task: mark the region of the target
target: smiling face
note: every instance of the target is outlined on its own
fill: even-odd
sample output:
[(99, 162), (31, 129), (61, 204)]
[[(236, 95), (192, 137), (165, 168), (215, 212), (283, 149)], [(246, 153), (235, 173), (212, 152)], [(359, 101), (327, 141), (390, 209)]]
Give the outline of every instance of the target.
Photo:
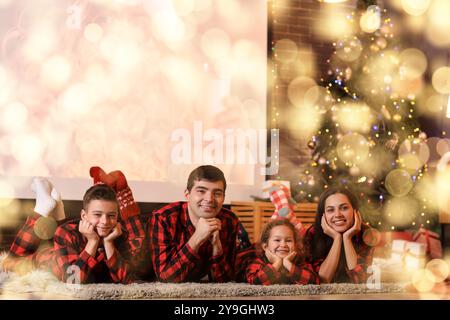
[(292, 230), (288, 227), (284, 225), (278, 225), (271, 229), (269, 238), (267, 242), (262, 244), (264, 250), (268, 249), (269, 251), (273, 253), (280, 258), (284, 258), (290, 253), (295, 250), (295, 237)]
[(87, 221), (94, 226), (97, 233), (101, 238), (108, 236), (117, 224), (118, 220), (118, 207), (117, 203), (112, 201), (102, 200), (95, 199), (90, 201), (86, 209), (81, 211), (81, 219)]
[(225, 195), (223, 181), (217, 181), (214, 182), (205, 180), (197, 180), (190, 191), (186, 190), (185, 195), (188, 202), (189, 214), (194, 223), (200, 218), (215, 218), (221, 209), (223, 204)]
[(325, 210), (324, 214), (327, 222), (329, 226), (338, 232), (342, 233), (346, 231), (351, 228), (354, 222), (354, 209), (351, 204), (347, 196), (340, 193), (330, 195), (325, 202)]

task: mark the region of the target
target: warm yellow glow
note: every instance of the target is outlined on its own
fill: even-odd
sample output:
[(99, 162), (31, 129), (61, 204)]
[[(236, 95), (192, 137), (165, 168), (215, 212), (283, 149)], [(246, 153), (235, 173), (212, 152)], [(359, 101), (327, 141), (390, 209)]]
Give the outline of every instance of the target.
[(3, 129), (4, 130), (11, 133), (23, 131), (25, 129), (29, 113), (26, 107), (21, 103), (17, 102), (13, 102), (3, 107), (0, 112), (1, 117), (0, 122)]
[(415, 143), (414, 141), (406, 140), (400, 145), (398, 153), (400, 163), (408, 172), (412, 173), (428, 162), (430, 155), (430, 151), (428, 146), (425, 142)]
[(89, 92), (89, 88), (83, 84), (79, 83), (71, 86), (62, 94), (61, 99), (61, 105), (64, 109), (64, 112), (74, 115), (84, 114), (89, 110), (91, 106), (91, 100)]
[(337, 110), (337, 117), (336, 121), (344, 130), (349, 131), (354, 131), (358, 132), (365, 133), (369, 132), (374, 118), (370, 109), (366, 104), (360, 103), (354, 103), (350, 101), (349, 102), (340, 104), (336, 106)]
[(289, 100), (294, 106), (299, 107), (309, 106), (308, 103), (312, 97), (308, 96), (305, 100), (305, 95), (307, 94), (309, 89), (317, 86), (316, 82), (311, 78), (302, 76), (296, 78), (289, 84), (288, 89), (288, 96)]
[(427, 19), (428, 19), (425, 31), (425, 33), (429, 41), (433, 44), (440, 47), (447, 47), (450, 43), (450, 38), (448, 34), (448, 30), (450, 30), (450, 19), (448, 19), (450, 10), (450, 2), (446, 0), (434, 0), (431, 5), (431, 6), (427, 12)]
[(228, 56), (231, 48), (231, 41), (227, 33), (220, 29), (208, 29), (202, 36), (201, 43), (202, 49), (207, 56), (212, 59), (222, 59)]
[(410, 192), (413, 187), (413, 182), (408, 172), (404, 170), (400, 169), (394, 169), (388, 173), (385, 180), (385, 184), (386, 188), (390, 194), (397, 197), (401, 197), (406, 195)]
[(411, 222), (415, 219), (419, 212), (419, 206), (418, 201), (414, 198), (410, 196), (405, 196), (403, 197), (396, 197), (389, 200), (386, 204), (384, 208), (384, 216), (388, 222), (396, 226), (407, 226), (411, 225)]
[(172, 0), (172, 4), (176, 13), (180, 16), (187, 16), (192, 13), (195, 7), (195, 0)]
[(344, 61), (350, 62), (355, 60), (358, 59), (363, 49), (362, 46), (361, 42), (358, 38), (353, 36), (337, 42), (336, 49), (336, 53), (339, 58)]
[(53, 50), (57, 43), (55, 31), (50, 25), (40, 24), (33, 27), (31, 33), (28, 37), (23, 48), (24, 54), (29, 60), (34, 61), (40, 61), (43, 59)]
[(304, 106), (295, 108), (291, 108), (291, 110), (286, 113), (285, 119), (285, 123), (289, 130), (292, 135), (299, 139), (310, 139), (311, 135), (320, 128), (321, 120), (321, 115), (316, 108), (312, 107)]
[(352, 133), (346, 135), (342, 137), (338, 143), (336, 150), (339, 158), (345, 163), (352, 164), (357, 164), (361, 163), (365, 161), (369, 153), (369, 145), (365, 137), (357, 133)]
[(360, 19), (360, 26), (363, 31), (367, 33), (372, 33), (379, 29), (381, 24), (381, 22), (380, 9), (376, 6), (369, 6), (365, 13), (363, 13)]
[(436, 146), (436, 150), (438, 154), (442, 157), (443, 155), (449, 151), (450, 151), (450, 139), (441, 139), (437, 142)]
[(290, 62), (294, 61), (297, 57), (298, 50), (297, 46), (295, 42), (289, 39), (281, 39), (276, 42), (276, 43), (274, 47), (275, 51), (275, 56), (274, 56), (277, 61), (284, 62)]
[(432, 82), (434, 89), (438, 92), (442, 94), (450, 94), (450, 67), (439, 67), (433, 74), (432, 78)]
[(430, 271), (433, 276), (433, 281), (436, 283), (440, 283), (446, 280), (449, 275), (449, 273), (450, 269), (448, 264), (444, 260), (438, 259), (432, 259), (432, 260), (428, 262), (426, 266), (426, 270)]
[(51, 217), (40, 217), (36, 222), (33, 229), (35, 233), (40, 239), (47, 240), (53, 238), (55, 232), (57, 227), (57, 224), (55, 220)]
[(410, 80), (415, 79), (423, 75), (427, 68), (427, 61), (426, 57), (423, 52), (414, 48), (410, 48), (402, 51), (399, 57), (400, 61), (400, 71), (401, 75)]
[(321, 38), (325, 40), (334, 41), (337, 39), (341, 38), (341, 39), (352, 34), (355, 28), (354, 24), (347, 18), (349, 12), (340, 7), (336, 7), (331, 5), (320, 10), (319, 15), (313, 20), (315, 21), (314, 28), (315, 33)]
[(415, 271), (412, 277), (412, 283), (416, 290), (423, 293), (431, 291), (433, 288), (435, 283), (433, 274), (428, 270), (426, 269), (420, 269)]
[(42, 155), (44, 151), (44, 141), (41, 141), (37, 136), (30, 134), (21, 134), (14, 137), (14, 145), (13, 143), (11, 153), (17, 161), (25, 165), (30, 165), (38, 163), (42, 160)]
[(84, 36), (89, 42), (96, 43), (100, 41), (103, 35), (103, 29), (98, 24), (92, 23), (86, 26), (84, 30)]
[(51, 56), (43, 65), (41, 71), (41, 80), (44, 85), (51, 89), (57, 90), (63, 87), (68, 81), (71, 75), (71, 66), (68, 60), (61, 56)]
[(415, 16), (419, 16), (425, 13), (428, 9), (431, 3), (431, 0), (401, 0), (402, 5), (405, 12), (411, 15)]

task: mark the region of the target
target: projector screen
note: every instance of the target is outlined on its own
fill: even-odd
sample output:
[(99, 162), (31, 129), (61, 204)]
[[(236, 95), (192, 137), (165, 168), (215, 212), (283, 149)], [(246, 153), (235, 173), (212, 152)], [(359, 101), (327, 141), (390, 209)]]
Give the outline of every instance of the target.
[(0, 67), (0, 197), (33, 198), (29, 185), (33, 176), (49, 177), (64, 199), (80, 200), (92, 181), (88, 174), (90, 166), (101, 166), (105, 171), (122, 170), (126, 176), (138, 202), (170, 202), (182, 199), (189, 171), (203, 164), (213, 164), (224, 171), (228, 184), (226, 200), (250, 200), (250, 195), (260, 195), (266, 164), (267, 0), (121, 0), (59, 1), (0, 0), (0, 36), (2, 41)]

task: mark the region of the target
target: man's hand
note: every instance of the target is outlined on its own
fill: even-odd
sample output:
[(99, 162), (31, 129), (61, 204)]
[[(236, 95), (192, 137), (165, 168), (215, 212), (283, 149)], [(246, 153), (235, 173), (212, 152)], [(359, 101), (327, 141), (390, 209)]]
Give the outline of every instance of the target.
[(214, 232), (222, 230), (221, 229), (221, 222), (219, 219), (215, 218), (203, 219), (205, 218), (200, 218), (197, 223), (196, 228), (194, 235), (198, 240), (202, 243), (210, 238)]
[(188, 242), (189, 246), (195, 251), (193, 252), (198, 252), (199, 247), (206, 241), (210, 239), (215, 231), (221, 231), (221, 221), (216, 218), (211, 218), (207, 219), (203, 218), (200, 218), (195, 226), (195, 232), (191, 237)]
[(213, 251), (212, 255), (215, 256), (217, 256), (222, 255), (223, 251), (222, 245), (221, 243), (219, 231), (215, 231), (210, 239), (211, 243), (212, 243)]

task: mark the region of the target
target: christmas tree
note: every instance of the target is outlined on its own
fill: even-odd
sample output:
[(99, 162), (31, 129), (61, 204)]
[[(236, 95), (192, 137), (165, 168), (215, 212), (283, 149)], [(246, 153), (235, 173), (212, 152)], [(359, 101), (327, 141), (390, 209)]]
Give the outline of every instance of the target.
[(350, 189), (357, 194), (361, 204), (361, 212), (365, 221), (378, 228), (394, 230), (433, 225), (435, 217), (428, 199), (418, 192), (417, 184), (427, 173), (425, 145), (426, 134), (420, 130), (415, 112), (417, 95), (420, 91), (426, 66), (426, 59), (423, 53), (416, 49), (404, 49), (394, 35), (394, 25), (386, 11), (377, 6), (375, 1), (360, 1), (357, 10), (347, 17), (349, 23), (353, 25), (354, 32), (333, 43), (335, 50), (333, 56), (328, 60), (329, 68), (327, 76), (321, 79), (324, 95), (320, 100), (327, 102), (315, 106), (321, 116), (321, 127), (308, 143), (312, 156), (311, 162), (298, 181), (294, 181), (293, 195), (297, 202), (317, 202), (319, 194), (327, 188), (338, 186)]

